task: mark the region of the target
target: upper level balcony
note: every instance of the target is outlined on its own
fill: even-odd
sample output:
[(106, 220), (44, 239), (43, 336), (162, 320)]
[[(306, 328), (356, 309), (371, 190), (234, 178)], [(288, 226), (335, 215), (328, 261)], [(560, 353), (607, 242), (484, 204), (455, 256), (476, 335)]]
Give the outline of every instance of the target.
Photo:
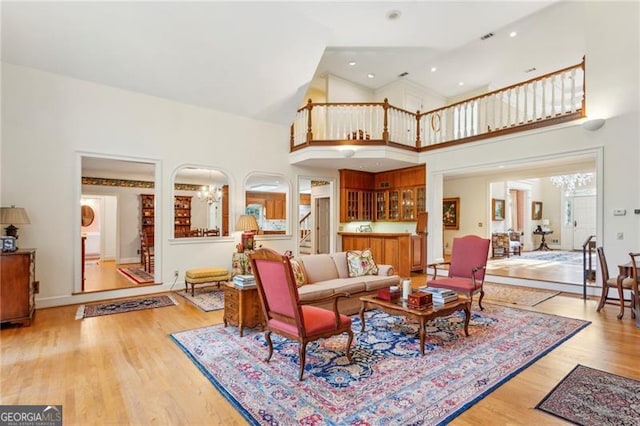
[(350, 145), (355, 146), (387, 146), (415, 152), (421, 152), (548, 126), (585, 117), (585, 73), (584, 60), (579, 64), (517, 84), (427, 112), (412, 112), (390, 105), (386, 99), (381, 103), (315, 103), (310, 100), (307, 105), (298, 110), (295, 122), (291, 125), (290, 151), (294, 152), (309, 147)]

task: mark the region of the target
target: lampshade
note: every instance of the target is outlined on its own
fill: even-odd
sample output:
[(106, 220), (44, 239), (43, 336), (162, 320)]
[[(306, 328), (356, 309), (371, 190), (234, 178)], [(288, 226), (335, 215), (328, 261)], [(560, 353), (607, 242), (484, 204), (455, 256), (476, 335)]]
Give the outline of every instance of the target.
[(30, 221), (25, 209), (18, 207), (13, 206), (9, 207), (0, 207), (0, 224), (9, 224), (13, 225), (20, 224), (30, 224)]
[(549, 219), (543, 219), (542, 221), (542, 225), (545, 226), (549, 226), (550, 224), (550, 223)]
[(257, 231), (259, 227), (255, 217), (251, 215), (245, 215), (240, 216), (237, 221), (235, 227), (236, 231), (242, 231), (246, 232), (251, 231)]

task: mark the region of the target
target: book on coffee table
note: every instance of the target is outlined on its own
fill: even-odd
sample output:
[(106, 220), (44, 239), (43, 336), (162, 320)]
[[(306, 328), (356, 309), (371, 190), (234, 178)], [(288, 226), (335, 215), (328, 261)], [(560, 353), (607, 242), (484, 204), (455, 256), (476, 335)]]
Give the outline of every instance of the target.
[(418, 290), (422, 292), (427, 292), (432, 294), (432, 300), (434, 305), (445, 304), (458, 299), (458, 294), (454, 291), (449, 289), (439, 288), (435, 288), (423, 287)]

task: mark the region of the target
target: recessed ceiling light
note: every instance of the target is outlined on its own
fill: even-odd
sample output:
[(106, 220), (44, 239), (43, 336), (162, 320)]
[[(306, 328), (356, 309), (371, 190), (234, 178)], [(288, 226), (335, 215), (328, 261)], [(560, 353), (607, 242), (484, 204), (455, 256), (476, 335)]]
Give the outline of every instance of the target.
[(368, 75), (367, 73), (367, 77), (370, 79), (371, 79), (375, 78), (375, 74), (371, 73), (369, 73)]
[(464, 81), (463, 83), (462, 81), (457, 84), (460, 86), (464, 86)]
[(401, 11), (397, 10), (390, 10), (386, 15), (387, 19), (390, 20), (395, 20), (401, 17)]
[(517, 32), (515, 31), (511, 31), (513, 32), (510, 32), (509, 36), (512, 38), (517, 36)]
[(348, 65), (353, 66), (355, 66), (357, 64), (356, 61), (350, 61), (348, 64)]
[(431, 70), (431, 72), (436, 72), (437, 70), (437, 68), (436, 67), (432, 67)]

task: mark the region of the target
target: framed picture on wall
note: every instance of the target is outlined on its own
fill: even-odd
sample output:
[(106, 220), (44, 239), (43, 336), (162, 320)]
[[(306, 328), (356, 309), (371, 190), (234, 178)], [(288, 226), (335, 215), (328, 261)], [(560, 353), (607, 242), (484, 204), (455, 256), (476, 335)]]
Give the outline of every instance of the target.
[(543, 202), (533, 201), (532, 204), (532, 220), (541, 220), (542, 218), (542, 210)]
[(455, 230), (459, 230), (460, 199), (456, 197), (457, 198), (443, 198), (443, 225), (444, 229)]
[(505, 200), (503, 199), (492, 199), (492, 220), (496, 221), (500, 221), (505, 219)]

